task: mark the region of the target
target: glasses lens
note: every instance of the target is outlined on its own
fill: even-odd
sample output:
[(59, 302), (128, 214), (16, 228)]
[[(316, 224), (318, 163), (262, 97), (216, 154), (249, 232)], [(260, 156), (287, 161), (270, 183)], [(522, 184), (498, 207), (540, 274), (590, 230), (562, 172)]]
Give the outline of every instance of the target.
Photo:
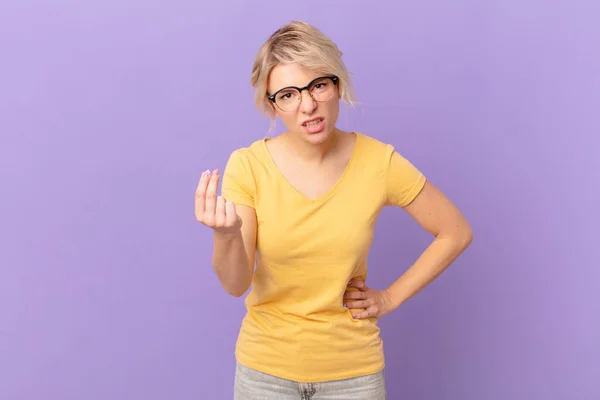
[(335, 90), (333, 81), (329, 78), (322, 78), (313, 82), (309, 90), (313, 98), (317, 101), (321, 102), (325, 102), (331, 99), (333, 95)]
[[(325, 102), (330, 100), (333, 96), (335, 92), (335, 85), (332, 79), (326, 77), (315, 80), (308, 89), (310, 94), (315, 101), (320, 102)], [(298, 90), (291, 88), (277, 93), (275, 100), (277, 107), (284, 112), (296, 111), (302, 100), (302, 95)]]
[(301, 95), (299, 91), (295, 89), (287, 89), (280, 92), (276, 95), (275, 101), (277, 106), (284, 112), (293, 111), (297, 108), (301, 100)]

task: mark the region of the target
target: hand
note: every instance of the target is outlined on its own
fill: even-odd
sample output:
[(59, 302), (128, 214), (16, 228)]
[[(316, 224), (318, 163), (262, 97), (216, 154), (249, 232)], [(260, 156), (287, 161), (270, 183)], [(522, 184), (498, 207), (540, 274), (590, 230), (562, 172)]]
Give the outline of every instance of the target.
[(220, 175), (218, 169), (211, 172), (207, 170), (202, 175), (196, 190), (195, 199), (195, 214), (198, 221), (211, 228), (216, 232), (223, 233), (234, 233), (239, 231), (242, 225), (242, 221), (238, 214), (234, 203), (226, 200), (221, 196), (217, 196), (217, 188)]
[(346, 290), (344, 297), (344, 305), (349, 309), (365, 309), (361, 312), (355, 312), (352, 314), (353, 318), (362, 319), (372, 317), (381, 317), (389, 313), (393, 310), (392, 303), (388, 292), (384, 290), (376, 290), (368, 287), (363, 281), (356, 279), (349, 281), (348, 288), (355, 288), (359, 290)]

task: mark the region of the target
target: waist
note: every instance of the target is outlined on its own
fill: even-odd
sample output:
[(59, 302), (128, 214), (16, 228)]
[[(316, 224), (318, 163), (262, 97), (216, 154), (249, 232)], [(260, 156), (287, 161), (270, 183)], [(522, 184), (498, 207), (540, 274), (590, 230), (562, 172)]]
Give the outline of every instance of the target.
[(313, 382), (348, 378), (366, 373), (371, 373), (383, 368), (383, 350), (376, 319), (353, 319), (350, 310), (344, 309), (305, 313), (290, 313), (275, 309), (254, 309), (250, 307), (242, 323), (236, 347), (236, 354), (239, 361), (252, 368), (259, 368), (267, 373), (287, 379)]

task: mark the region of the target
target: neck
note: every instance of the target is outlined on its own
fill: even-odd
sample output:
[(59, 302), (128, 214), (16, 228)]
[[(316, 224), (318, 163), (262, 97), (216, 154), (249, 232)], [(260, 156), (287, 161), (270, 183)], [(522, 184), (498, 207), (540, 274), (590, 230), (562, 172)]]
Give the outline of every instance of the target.
[(297, 136), (288, 132), (284, 134), (286, 141), (294, 148), (293, 153), (306, 162), (321, 162), (328, 157), (328, 156), (338, 143), (340, 139), (340, 133), (336, 128), (323, 143), (317, 144), (317, 145), (306, 142)]

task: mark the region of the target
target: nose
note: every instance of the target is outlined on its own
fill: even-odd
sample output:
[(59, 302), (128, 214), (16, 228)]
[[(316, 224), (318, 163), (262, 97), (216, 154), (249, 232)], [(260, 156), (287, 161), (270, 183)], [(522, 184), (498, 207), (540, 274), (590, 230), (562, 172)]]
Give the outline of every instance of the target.
[(301, 93), (301, 97), (300, 110), (305, 113), (309, 114), (312, 113), (317, 106), (316, 102), (313, 98), (309, 91), (304, 91), (302, 92)]

